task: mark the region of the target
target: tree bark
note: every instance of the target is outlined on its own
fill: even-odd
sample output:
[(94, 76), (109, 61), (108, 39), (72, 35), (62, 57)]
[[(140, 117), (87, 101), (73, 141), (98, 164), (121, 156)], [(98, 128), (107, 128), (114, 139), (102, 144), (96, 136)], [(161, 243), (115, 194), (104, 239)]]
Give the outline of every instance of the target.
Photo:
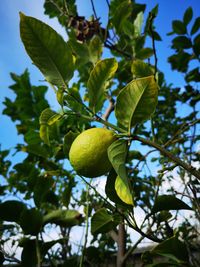
[(118, 233), (118, 239), (117, 246), (118, 244), (117, 259), (117, 265), (115, 266), (120, 267), (125, 267), (126, 265), (125, 261), (123, 260), (124, 258), (124, 256), (126, 252), (126, 232), (125, 227), (123, 222), (119, 224)]

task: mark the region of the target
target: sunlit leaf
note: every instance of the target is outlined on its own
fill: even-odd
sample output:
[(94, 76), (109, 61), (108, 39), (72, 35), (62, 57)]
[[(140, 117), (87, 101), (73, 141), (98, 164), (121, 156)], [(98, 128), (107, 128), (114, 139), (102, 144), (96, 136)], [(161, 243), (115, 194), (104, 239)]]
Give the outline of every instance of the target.
[(115, 189), (117, 194), (121, 200), (127, 204), (132, 205), (133, 205), (133, 197), (129, 189), (129, 188), (119, 176), (118, 175), (115, 181)]
[(93, 70), (91, 71), (87, 86), (88, 86), (89, 102), (89, 106), (95, 113), (99, 111), (102, 107), (103, 102), (105, 98), (105, 92), (107, 84), (107, 81), (111, 78), (112, 78), (117, 69), (118, 65), (117, 61), (113, 58), (108, 58), (110, 59), (105, 59), (98, 62), (95, 66)]
[(64, 88), (66, 83), (72, 78), (74, 70), (74, 62), (71, 50), (70, 48), (60, 35), (48, 25), (32, 17), (25, 16), (24, 14), (20, 13), (20, 33), (22, 41), (28, 54), (32, 60), (34, 64), (38, 67), (45, 77), (47, 81), (53, 84)]
[(118, 121), (119, 126), (124, 127), (128, 132), (134, 126), (139, 123), (141, 123), (145, 120), (149, 119), (154, 112), (157, 104), (158, 88), (157, 82), (155, 81), (154, 76), (150, 76), (131, 81), (127, 86), (122, 89), (118, 96), (115, 109), (115, 113)]
[[(115, 171), (122, 180), (124, 184), (125, 187), (129, 189), (129, 192), (133, 193), (132, 190), (130, 183), (129, 183), (126, 169), (125, 162), (126, 164), (128, 150), (127, 141), (125, 140), (117, 140), (110, 145), (108, 149), (108, 156), (111, 163)], [(120, 197), (119, 194), (118, 196)], [(128, 204), (130, 204), (129, 202)], [(133, 204), (133, 201), (132, 202)]]
[(134, 60), (131, 66), (131, 70), (133, 74), (134, 77), (137, 78), (147, 77), (148, 76), (153, 75), (153, 70), (151, 66), (150, 66), (146, 63), (140, 60)]

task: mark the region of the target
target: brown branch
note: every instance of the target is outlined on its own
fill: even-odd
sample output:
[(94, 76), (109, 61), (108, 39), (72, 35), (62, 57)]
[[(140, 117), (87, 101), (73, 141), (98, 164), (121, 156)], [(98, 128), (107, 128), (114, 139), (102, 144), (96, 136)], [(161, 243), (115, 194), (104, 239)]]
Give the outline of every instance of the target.
[(156, 52), (155, 43), (155, 39), (153, 29), (153, 22), (156, 16), (154, 15), (156, 14), (150, 13), (150, 18), (149, 22), (150, 24), (149, 29), (151, 34), (152, 40), (152, 44), (154, 56), (155, 63), (154, 66), (155, 68), (154, 77), (156, 81), (157, 66), (158, 60)]
[(170, 159), (174, 162), (176, 163), (198, 179), (200, 180), (200, 172), (196, 170), (193, 166), (189, 165), (175, 156), (163, 147), (152, 141), (138, 136), (136, 136), (132, 137), (133, 140), (137, 140), (143, 143), (144, 144), (148, 145), (157, 149), (162, 154)]
[(110, 98), (109, 101), (109, 105), (106, 110), (104, 114), (102, 116), (102, 120), (103, 118), (106, 122), (107, 121), (109, 117), (112, 112), (113, 111), (114, 111), (115, 102), (113, 98)]

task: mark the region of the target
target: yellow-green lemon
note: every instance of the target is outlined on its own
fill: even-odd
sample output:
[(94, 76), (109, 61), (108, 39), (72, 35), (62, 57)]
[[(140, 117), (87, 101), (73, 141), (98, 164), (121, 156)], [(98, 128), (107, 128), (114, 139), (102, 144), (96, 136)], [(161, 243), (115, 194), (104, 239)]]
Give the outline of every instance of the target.
[(108, 172), (112, 167), (110, 162), (108, 158), (107, 150), (110, 145), (116, 140), (116, 138), (113, 131), (103, 128), (92, 128), (83, 132), (79, 135), (77, 137), (72, 144), (69, 153), (69, 159), (71, 164), (76, 172), (80, 175), (91, 178), (100, 176)]

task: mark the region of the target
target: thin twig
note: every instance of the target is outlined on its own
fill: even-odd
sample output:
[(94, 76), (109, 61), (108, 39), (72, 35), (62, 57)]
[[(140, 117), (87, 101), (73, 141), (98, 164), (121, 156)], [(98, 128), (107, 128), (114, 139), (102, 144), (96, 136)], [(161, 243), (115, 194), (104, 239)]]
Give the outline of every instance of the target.
[(93, 12), (96, 20), (98, 19), (97, 15), (94, 4), (93, 0), (90, 0), (92, 7)]
[(154, 76), (155, 82), (156, 80), (157, 66), (158, 60), (156, 52), (155, 41), (154, 33), (153, 28), (153, 22), (156, 16), (154, 16), (156, 15), (150, 12), (150, 17), (149, 24), (150, 22), (149, 29), (151, 34), (152, 40), (152, 45), (154, 56), (155, 63), (154, 66), (155, 67)]
[(137, 140), (143, 143), (153, 147), (157, 149), (157, 150), (161, 152), (161, 154), (162, 154), (167, 157), (174, 162), (175, 162), (180, 166), (182, 167), (195, 177), (200, 180), (200, 172), (196, 170), (193, 166), (189, 165), (175, 156), (163, 147), (156, 143), (150, 140), (142, 138), (142, 137), (137, 136), (133, 136), (132, 138), (133, 140)]

